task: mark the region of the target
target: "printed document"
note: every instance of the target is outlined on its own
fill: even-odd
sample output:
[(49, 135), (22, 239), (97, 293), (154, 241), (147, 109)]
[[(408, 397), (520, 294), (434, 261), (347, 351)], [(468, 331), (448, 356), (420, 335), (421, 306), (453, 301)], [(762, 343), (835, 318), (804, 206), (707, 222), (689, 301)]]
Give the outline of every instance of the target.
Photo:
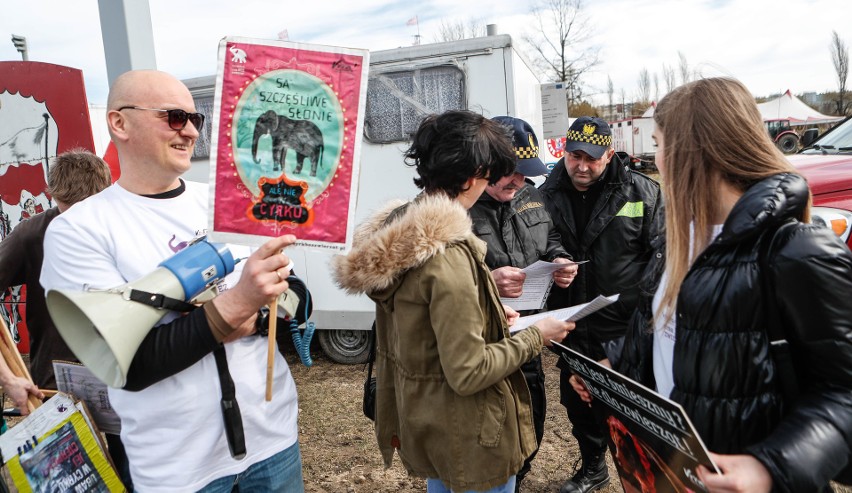
[(111, 406), (108, 395), (107, 386), (94, 376), (90, 370), (81, 364), (77, 363), (54, 360), (53, 365), (58, 390), (72, 395), (85, 402), (99, 430), (106, 433), (119, 434), (121, 427), (119, 418)]
[[(501, 303), (516, 310), (529, 310), (540, 309), (544, 307), (548, 295), (553, 281), (552, 276), (553, 272), (572, 264), (566, 263), (555, 263), (540, 260), (521, 270), (526, 274), (521, 296), (517, 298), (501, 297)], [(572, 263), (578, 265), (588, 262), (588, 260)]]
[(615, 294), (608, 297), (600, 295), (590, 302), (561, 309), (544, 312), (524, 317), (519, 317), (515, 323), (510, 328), (510, 332), (513, 333), (524, 329), (545, 318), (552, 317), (558, 320), (571, 321), (576, 321), (618, 300), (620, 294)]

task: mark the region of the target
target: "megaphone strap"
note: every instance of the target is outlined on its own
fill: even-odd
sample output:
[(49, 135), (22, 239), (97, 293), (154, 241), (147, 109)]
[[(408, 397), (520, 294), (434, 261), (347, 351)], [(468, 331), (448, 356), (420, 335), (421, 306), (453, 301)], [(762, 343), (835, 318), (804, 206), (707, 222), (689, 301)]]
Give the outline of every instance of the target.
[(136, 289), (130, 289), (125, 293), (129, 300), (141, 303), (159, 309), (163, 309), (185, 313), (194, 310), (197, 306), (178, 299), (169, 297), (161, 294), (152, 293)]
[(224, 422), (225, 431), (230, 453), (233, 458), (239, 460), (243, 459), (246, 454), (245, 436), (239, 406), (235, 394), (235, 386), (229, 371), (224, 345), (220, 345), (213, 351), (216, 361), (222, 393), (221, 406)]
[[(226, 353), (223, 345), (220, 344), (213, 352), (216, 361), (222, 396), (221, 403), (225, 432), (231, 456), (235, 459), (240, 460), (244, 458), (246, 453), (245, 437), (241, 415), (235, 392), (235, 385), (229, 371)], [(160, 309), (165, 309), (180, 312), (190, 312), (196, 309), (196, 305), (160, 294), (148, 292), (136, 289), (129, 289), (125, 294), (130, 300)]]

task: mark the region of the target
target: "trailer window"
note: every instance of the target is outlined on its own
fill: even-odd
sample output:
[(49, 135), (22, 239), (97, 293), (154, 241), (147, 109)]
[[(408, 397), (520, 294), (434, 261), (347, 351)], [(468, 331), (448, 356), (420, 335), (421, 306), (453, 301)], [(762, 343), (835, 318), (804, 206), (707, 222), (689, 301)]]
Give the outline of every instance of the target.
[(213, 109), (213, 95), (209, 96), (194, 97), (194, 102), (196, 107), (196, 111), (205, 115), (205, 122), (203, 130), (196, 141), (195, 147), (192, 158), (208, 158), (210, 154), (211, 137), (212, 133)]
[(371, 75), (368, 82), (364, 134), (369, 141), (379, 143), (407, 141), (416, 130), (422, 119), (429, 114), (466, 108), (464, 78), (463, 72), (455, 66), (439, 66), (406, 71), (383, 73)]

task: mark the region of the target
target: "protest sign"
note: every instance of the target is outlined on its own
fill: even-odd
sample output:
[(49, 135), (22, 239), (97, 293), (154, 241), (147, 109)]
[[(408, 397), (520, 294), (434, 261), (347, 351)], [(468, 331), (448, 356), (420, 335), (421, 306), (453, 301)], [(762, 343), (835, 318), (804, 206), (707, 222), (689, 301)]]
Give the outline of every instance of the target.
[(284, 234), (296, 234), (299, 245), (334, 251), (348, 250), (353, 232), (369, 55), (369, 51), (280, 41), (227, 37), (220, 42), (213, 120), (211, 155), (211, 201), (209, 227), (211, 240), (253, 245), (262, 244), (266, 239)]
[(592, 408), (602, 417), (608, 431), (607, 440), (625, 492), (684, 493), (694, 491), (708, 491), (697, 475), (696, 469), (699, 464), (718, 472), (701, 440), (681, 406), (634, 381), (554, 341), (551, 349), (565, 361), (573, 372), (583, 378), (588, 390), (593, 397)]
[(126, 491), (107, 456), (97, 428), (93, 424), (84, 404), (67, 394), (59, 393), (0, 436), (0, 452), (17, 490), (23, 493), (29, 492), (80, 491), (109, 493)]

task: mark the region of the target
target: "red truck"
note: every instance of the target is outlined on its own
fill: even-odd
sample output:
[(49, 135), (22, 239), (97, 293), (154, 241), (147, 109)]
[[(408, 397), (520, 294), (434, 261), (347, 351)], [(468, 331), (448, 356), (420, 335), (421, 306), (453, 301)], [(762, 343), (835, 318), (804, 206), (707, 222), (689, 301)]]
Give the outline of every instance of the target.
[(852, 192), (852, 117), (848, 117), (843, 122), (824, 133), (811, 143), (805, 143), (805, 148), (797, 154), (786, 157), (807, 179), (813, 195), (813, 222), (822, 224), (830, 228), (852, 248)]

